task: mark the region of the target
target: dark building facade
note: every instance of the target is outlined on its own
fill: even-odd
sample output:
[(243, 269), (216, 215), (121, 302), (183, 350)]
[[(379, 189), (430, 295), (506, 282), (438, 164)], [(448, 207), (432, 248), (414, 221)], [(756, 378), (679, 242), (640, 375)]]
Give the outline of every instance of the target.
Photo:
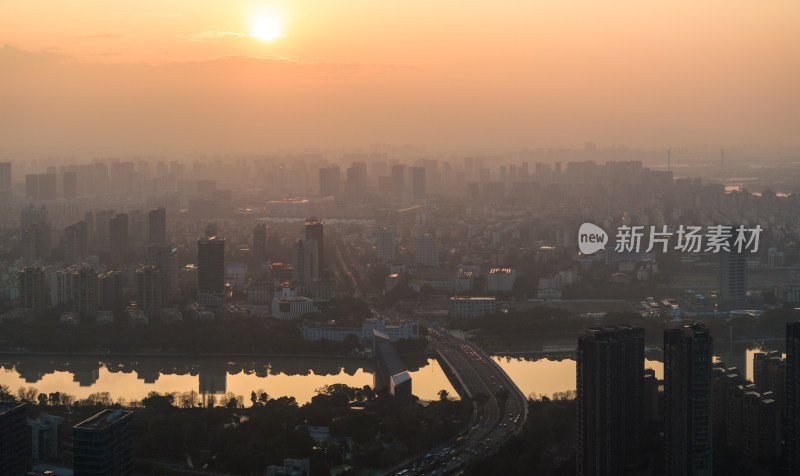
[(787, 456), (790, 474), (800, 474), (800, 322), (787, 323), (786, 334), (786, 398), (785, 443), (785, 452)]
[(222, 304), (225, 292), (225, 240), (214, 237), (201, 239), (197, 243), (198, 251), (198, 303), (202, 305), (209, 305), (213, 306)]
[(323, 272), (325, 263), (324, 258), (324, 253), (323, 248), (324, 244), (323, 233), (323, 225), (322, 221), (315, 218), (311, 218), (306, 221), (304, 229), (304, 236), (306, 240), (316, 240), (318, 244), (318, 259), (319, 263), (318, 265), (320, 274)]
[(166, 209), (159, 207), (159, 208), (152, 210), (148, 213), (148, 242), (158, 244), (167, 243), (166, 218)]
[(26, 475), (27, 458), (30, 453), (30, 440), (26, 420), (26, 404), (21, 402), (0, 401), (0, 475), (15, 476), (22, 476)]
[(128, 247), (128, 215), (124, 213), (120, 213), (109, 220), (109, 243), (111, 254), (111, 261), (118, 265), (124, 263), (127, 255)]
[(112, 475), (124, 476), (133, 474), (133, 413), (129, 411), (115, 410), (105, 410), (97, 414), (73, 427), (73, 468), (75, 476)]
[(614, 475), (638, 464), (643, 421), (642, 415), (644, 392), (644, 330), (627, 326), (592, 328), (579, 338), (577, 360), (578, 445), (577, 452), (577, 475)]
[(705, 325), (696, 324), (676, 329), (664, 330), (664, 443), (665, 475), (711, 475), (713, 467), (712, 448), (712, 370), (713, 350), (712, 339)]

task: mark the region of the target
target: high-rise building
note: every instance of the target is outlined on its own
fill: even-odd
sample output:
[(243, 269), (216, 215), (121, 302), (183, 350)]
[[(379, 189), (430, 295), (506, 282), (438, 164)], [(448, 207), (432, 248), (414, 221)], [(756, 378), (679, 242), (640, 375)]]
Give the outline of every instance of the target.
[(148, 242), (148, 234), (147, 230), (148, 224), (148, 215), (137, 209), (128, 214), (128, 239), (129, 243), (133, 243)]
[(320, 276), (320, 270), (319, 241), (312, 239), (299, 239), (293, 245), (293, 280), (298, 282), (318, 280)]
[(38, 175), (38, 200), (56, 200), (57, 196), (57, 173), (45, 173)]
[(127, 256), (128, 246), (128, 215), (124, 213), (120, 213), (109, 220), (109, 242), (111, 254), (111, 260), (114, 264), (119, 265), (125, 262)]
[(11, 170), (11, 162), (0, 162), (0, 201), (7, 203), (10, 203), (13, 197)]
[(157, 266), (139, 266), (136, 271), (136, 301), (138, 309), (144, 312), (144, 314), (150, 318), (154, 317), (159, 309), (163, 307), (162, 296), (162, 277)]
[(73, 470), (75, 475), (115, 475), (124, 476), (133, 474), (133, 411), (105, 410), (74, 426), (72, 431), (73, 447)]
[(88, 253), (88, 227), (86, 221), (81, 221), (73, 224), (65, 229), (63, 245), (65, 263), (69, 265), (78, 263), (85, 258)]
[(781, 412), (785, 415), (786, 379), (786, 362), (779, 351), (770, 351), (766, 353), (760, 352), (753, 353), (753, 380), (757, 391), (761, 394), (771, 392)]
[(664, 443), (665, 475), (711, 475), (713, 467), (712, 452), (712, 364), (713, 351), (712, 339), (706, 327), (700, 323), (678, 329), (664, 330), (664, 418), (665, 436)]
[(426, 193), (426, 171), (425, 167), (408, 167), (408, 196), (411, 202), (413, 202), (425, 199)]
[(357, 204), (361, 203), (366, 192), (367, 184), (367, 167), (365, 162), (353, 162), (351, 167), (347, 168), (347, 194), (348, 200), (352, 203)]
[(30, 440), (26, 420), (26, 402), (0, 401), (0, 474), (12, 476), (26, 476), (27, 472), (27, 459), (30, 453)]
[(394, 262), (396, 258), (395, 229), (392, 227), (381, 227), (376, 231), (377, 247), (377, 262), (383, 264), (388, 264)]
[(225, 240), (217, 237), (199, 239), (197, 244), (198, 250), (197, 268), (198, 270), (198, 303), (202, 305), (216, 306), (223, 303), (225, 292)]
[(331, 165), (332, 166), (324, 167), (319, 169), (319, 196), (338, 196), (340, 192), (341, 172), (339, 166)]
[(151, 210), (148, 214), (148, 242), (158, 244), (163, 243), (167, 243), (166, 218), (166, 209), (161, 207)]
[(65, 171), (62, 176), (62, 183), (63, 197), (66, 199), (73, 199), (77, 197), (78, 191), (78, 176), (76, 171)]
[(396, 164), (391, 166), (391, 185), (392, 183), (391, 191), (393, 196), (397, 198), (401, 198), (403, 193), (406, 189), (406, 180), (407, 176), (406, 171), (406, 165)]
[(252, 234), (252, 253), (261, 268), (264, 262), (267, 258), (268, 226), (262, 222), (255, 225)]
[(785, 453), (788, 458), (789, 474), (800, 474), (800, 322), (787, 323), (786, 332), (786, 413), (784, 442), (785, 440)]
[(615, 475), (638, 463), (642, 425), (642, 411), (644, 368), (644, 329), (626, 326), (589, 329), (579, 340), (576, 365), (578, 418), (577, 475)]
[(102, 310), (115, 310), (122, 307), (122, 299), (121, 272), (114, 270), (98, 276), (98, 307)]
[(26, 200), (39, 200), (39, 176), (36, 174), (27, 174), (25, 182), (26, 184)]
[(720, 251), (720, 298), (724, 307), (728, 309), (734, 308), (745, 304), (747, 296), (747, 256), (745, 251), (739, 252), (735, 249), (732, 242), (730, 251)]
[(29, 266), (22, 269), (18, 275), (20, 299), (21, 307), (25, 309), (34, 316), (39, 315), (45, 309), (48, 299), (48, 290), (44, 271), (41, 267), (33, 266)]
[(324, 230), (322, 221), (312, 217), (306, 220), (305, 226), (303, 232), (304, 239), (309, 240), (316, 240), (318, 244), (318, 266), (319, 270), (318, 274), (321, 276), (325, 266), (324, 255)]
[(37, 208), (32, 205), (30, 205), (20, 210), (20, 229), (23, 230), (31, 225), (40, 224), (50, 224), (49, 220), (47, 208), (43, 206)]
[(438, 258), (438, 249), (436, 240), (429, 233), (415, 238), (415, 254), (416, 252), (415, 262), (418, 264), (430, 266), (438, 266), (439, 263)]
[(35, 261), (41, 259), (45, 259), (50, 256), (51, 248), (51, 230), (50, 226), (42, 223), (39, 223), (28, 226), (22, 230), (21, 239), (23, 262), (26, 264), (31, 264)]
[(83, 267), (73, 272), (71, 278), (72, 308), (72, 312), (77, 314), (81, 320), (87, 319), (93, 320), (96, 316), (98, 305), (98, 278), (97, 274), (93, 269), (86, 267)]
[(160, 244), (152, 244), (147, 247), (148, 259), (148, 264), (157, 267), (159, 271), (161, 284), (161, 298), (164, 305), (177, 301), (179, 294), (179, 274), (177, 252), (179, 251), (175, 245), (162, 243)]
[(115, 210), (100, 210), (95, 215), (95, 232), (97, 236), (98, 240), (102, 242), (107, 240), (109, 236), (110, 226), (110, 222), (115, 214)]

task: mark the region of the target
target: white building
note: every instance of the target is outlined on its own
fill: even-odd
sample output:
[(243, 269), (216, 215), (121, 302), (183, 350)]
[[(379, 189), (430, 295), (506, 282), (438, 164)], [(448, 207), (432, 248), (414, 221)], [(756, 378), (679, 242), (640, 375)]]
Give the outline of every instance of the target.
[(495, 297), (451, 297), (451, 315), (455, 317), (464, 318), (476, 318), (486, 314), (495, 312)]
[(417, 321), (402, 321), (387, 323), (385, 319), (368, 319), (359, 327), (343, 327), (332, 325), (322, 325), (302, 326), (303, 339), (314, 341), (324, 339), (342, 342), (347, 335), (356, 335), (363, 344), (371, 341), (374, 329), (387, 335), (391, 341), (395, 342), (400, 339), (413, 339), (419, 337), (419, 325)]
[(515, 272), (513, 268), (501, 268), (491, 268), (489, 274), (487, 282), (489, 292), (507, 291), (512, 291), (515, 280)]

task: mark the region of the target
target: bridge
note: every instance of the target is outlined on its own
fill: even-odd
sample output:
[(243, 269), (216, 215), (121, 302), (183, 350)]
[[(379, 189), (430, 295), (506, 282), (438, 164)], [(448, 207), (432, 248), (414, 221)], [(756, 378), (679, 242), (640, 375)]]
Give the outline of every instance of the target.
[(465, 429), (453, 441), (427, 452), (434, 455), (444, 452), (446, 457), (433, 459), (418, 455), (407, 459), (384, 472), (386, 476), (400, 473), (405, 475), (428, 474), (435, 469), (444, 474), (456, 474), (469, 459), (482, 454), (490, 453), (498, 448), (510, 437), (520, 431), (527, 418), (527, 399), (500, 366), (483, 351), (475, 346), (431, 330), (431, 347), (451, 383), (461, 396), (472, 398), (474, 403), (472, 416)]

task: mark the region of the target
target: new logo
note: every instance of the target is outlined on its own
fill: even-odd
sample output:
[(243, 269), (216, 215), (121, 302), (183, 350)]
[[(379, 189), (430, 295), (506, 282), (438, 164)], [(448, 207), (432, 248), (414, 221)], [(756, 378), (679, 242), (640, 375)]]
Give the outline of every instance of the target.
[(578, 240), (579, 248), (582, 254), (586, 255), (590, 255), (604, 248), (608, 241), (608, 235), (602, 228), (590, 223), (583, 223), (579, 229)]

